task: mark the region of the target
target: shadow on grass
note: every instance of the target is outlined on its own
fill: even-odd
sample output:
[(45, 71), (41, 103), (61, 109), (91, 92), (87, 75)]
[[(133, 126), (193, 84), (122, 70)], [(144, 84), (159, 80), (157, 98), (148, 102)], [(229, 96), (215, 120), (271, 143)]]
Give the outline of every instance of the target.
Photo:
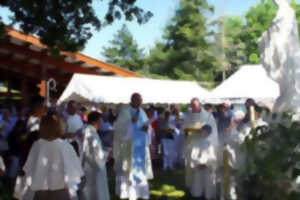
[[(186, 190), (185, 185), (184, 170), (168, 171), (166, 172), (159, 169), (154, 170), (154, 179), (149, 182), (150, 186), (150, 200), (194, 200)], [(109, 188), (111, 196), (110, 200), (120, 200), (115, 194), (115, 176), (112, 169), (108, 169)], [(7, 186), (2, 184), (0, 190), (0, 200), (12, 200), (12, 196), (13, 188)]]
[[(196, 198), (191, 197), (189, 193), (189, 192), (186, 191), (185, 187), (185, 183), (184, 170), (168, 171), (163, 171), (157, 168), (154, 172), (154, 179), (149, 181), (150, 189), (150, 200), (193, 200)], [(112, 170), (108, 170), (109, 178), (109, 184), (111, 196), (111, 200), (119, 200), (119, 198), (113, 194), (115, 194), (115, 184), (114, 180), (115, 178), (114, 174)]]

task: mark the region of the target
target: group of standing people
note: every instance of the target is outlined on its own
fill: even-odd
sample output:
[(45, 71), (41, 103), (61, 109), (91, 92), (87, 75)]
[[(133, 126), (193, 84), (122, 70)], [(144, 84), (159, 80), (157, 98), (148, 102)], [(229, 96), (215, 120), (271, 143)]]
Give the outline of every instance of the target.
[(176, 167), (185, 167), (185, 185), (193, 197), (204, 197), (208, 199), (216, 199), (217, 194), (224, 197), (227, 193), (229, 199), (237, 199), (234, 177), (230, 177), (229, 192), (224, 191), (224, 151), (230, 169), (238, 170), (242, 168), (244, 153), (240, 150), (240, 146), (250, 131), (250, 105), (255, 107), (255, 126), (266, 125), (259, 117), (260, 110), (252, 99), (246, 100), (247, 113), (243, 114), (234, 111), (226, 104), (219, 105), (215, 112), (210, 105), (203, 106), (197, 98), (192, 99), (189, 109), (184, 115), (177, 106), (172, 106), (169, 112), (160, 108), (151, 107), (144, 111), (142, 107), (142, 96), (136, 93), (132, 95), (130, 104), (122, 107), (115, 117), (111, 110), (104, 113), (96, 111), (91, 111), (86, 115), (86, 110), (78, 109), (78, 104), (72, 100), (68, 103), (66, 109), (60, 110), (56, 108), (46, 109), (44, 99), (40, 98), (35, 99), (32, 105), (32, 112), (26, 117), (20, 113), (16, 119), (5, 116), (5, 112), (3, 112), (1, 121), (10, 122), (9, 126), (3, 126), (0, 141), (0, 176), (6, 175), (11, 180), (15, 181), (15, 199), (67, 199), (106, 200), (110, 199), (106, 166), (109, 159), (113, 157), (114, 163), (113, 167), (115, 174), (115, 193), (122, 199), (134, 200), (139, 199), (149, 199), (150, 194), (148, 181), (154, 178), (152, 166), (158, 163), (159, 158), (161, 158), (163, 170), (172, 170)]

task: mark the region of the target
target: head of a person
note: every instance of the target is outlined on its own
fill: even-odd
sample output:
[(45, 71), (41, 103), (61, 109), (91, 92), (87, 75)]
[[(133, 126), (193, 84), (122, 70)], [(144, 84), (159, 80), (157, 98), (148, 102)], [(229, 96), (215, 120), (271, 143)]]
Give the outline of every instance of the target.
[(31, 106), (30, 106), (32, 109), (32, 115), (33, 115), (37, 117), (41, 117), (47, 114), (47, 110), (46, 103), (44, 98), (40, 96), (38, 96), (34, 97), (31, 101)]
[(82, 115), (86, 114), (87, 110), (88, 111), (86, 107), (82, 106), (80, 108), (80, 112)]
[(138, 93), (134, 93), (133, 95), (132, 93), (131, 100), (131, 106), (134, 108), (139, 108), (142, 104), (142, 96)]
[(246, 100), (245, 105), (247, 109), (248, 110), (249, 110), (251, 106), (255, 106), (256, 104), (254, 100), (254, 99), (249, 98), (249, 99)]
[(202, 105), (200, 102), (201, 101), (197, 98), (193, 98), (191, 101), (191, 108), (193, 113), (197, 113), (201, 111)]
[(168, 121), (170, 118), (171, 113), (168, 111), (167, 110), (164, 114), (164, 119)]
[(180, 114), (180, 109), (178, 105), (172, 104), (170, 107), (171, 114), (177, 116)]
[(259, 119), (261, 114), (263, 110), (263, 108), (257, 105), (254, 106), (255, 116), (255, 120)]
[(223, 103), (221, 107), (221, 117), (227, 117), (225, 118), (230, 117), (230, 113), (231, 107), (229, 103)]
[(97, 131), (99, 128), (100, 130), (102, 119), (102, 114), (96, 111), (92, 111), (94, 112), (89, 113), (88, 118), (88, 124), (89, 124), (95, 127)]
[(205, 103), (204, 108), (207, 112), (213, 112), (213, 108), (212, 104), (206, 104)]
[(73, 115), (77, 113), (77, 103), (74, 101), (69, 101), (67, 105), (67, 111), (69, 115)]
[(207, 125), (204, 125), (201, 130), (201, 131), (203, 135), (204, 138), (205, 136), (205, 138), (209, 136), (212, 132), (212, 127), (211, 126), (206, 124)]
[(162, 107), (158, 107), (157, 110), (157, 114), (159, 118), (163, 118), (164, 116), (165, 109)]
[(146, 110), (147, 117), (150, 119), (152, 119), (154, 115), (154, 109), (150, 107)]
[(49, 113), (42, 117), (40, 124), (40, 137), (43, 139), (51, 141), (63, 137), (65, 133), (65, 124), (61, 116), (56, 112), (49, 112)]

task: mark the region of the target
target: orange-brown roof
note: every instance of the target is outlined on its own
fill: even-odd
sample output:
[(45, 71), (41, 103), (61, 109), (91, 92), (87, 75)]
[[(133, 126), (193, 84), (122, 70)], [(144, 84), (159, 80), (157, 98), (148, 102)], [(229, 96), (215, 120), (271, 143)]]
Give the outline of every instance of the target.
[(10, 28), (6, 28), (7, 33), (9, 37), (9, 41), (4, 44), (0, 45), (0, 64), (8, 66), (9, 64), (9, 68), (13, 66), (14, 70), (19, 71), (17, 70), (36, 74), (41, 73), (41, 69), (36, 66), (45, 66), (49, 69), (49, 73), (47, 72), (49, 76), (53, 75), (59, 76), (62, 80), (64, 76), (69, 76), (74, 73), (79, 73), (101, 75), (112, 75), (126, 77), (142, 77), (138, 74), (133, 72), (126, 69), (115, 66), (107, 63), (87, 56), (80, 53), (61, 52), (64, 58), (59, 59), (52, 57), (47, 51), (46, 46), (41, 43), (38, 38), (33, 36), (24, 34), (16, 30)]

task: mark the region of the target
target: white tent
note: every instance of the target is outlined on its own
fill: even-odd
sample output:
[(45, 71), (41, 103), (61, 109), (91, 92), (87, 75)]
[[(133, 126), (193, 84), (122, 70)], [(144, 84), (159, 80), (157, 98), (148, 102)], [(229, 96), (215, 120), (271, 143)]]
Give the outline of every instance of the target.
[(192, 97), (197, 97), (202, 100), (209, 98), (209, 92), (199, 86), (196, 82), (184, 81), (159, 80), (143, 78), (131, 78), (113, 77), (90, 75), (74, 74), (67, 87), (58, 101), (59, 104), (70, 100), (75, 100), (81, 102), (103, 103), (116, 104), (123, 103), (125, 104), (130, 102), (130, 98), (133, 93), (137, 92), (141, 94), (143, 98), (143, 103), (173, 104), (171, 103), (180, 104), (189, 103)]
[(274, 102), (279, 95), (279, 85), (274, 81), (269, 78), (265, 70), (262, 65), (245, 65), (240, 67), (240, 69), (226, 80), (220, 85), (212, 91), (211, 95), (213, 99), (212, 102), (229, 101), (233, 103), (240, 103), (244, 102), (248, 98), (252, 98), (257, 101), (269, 103)]

